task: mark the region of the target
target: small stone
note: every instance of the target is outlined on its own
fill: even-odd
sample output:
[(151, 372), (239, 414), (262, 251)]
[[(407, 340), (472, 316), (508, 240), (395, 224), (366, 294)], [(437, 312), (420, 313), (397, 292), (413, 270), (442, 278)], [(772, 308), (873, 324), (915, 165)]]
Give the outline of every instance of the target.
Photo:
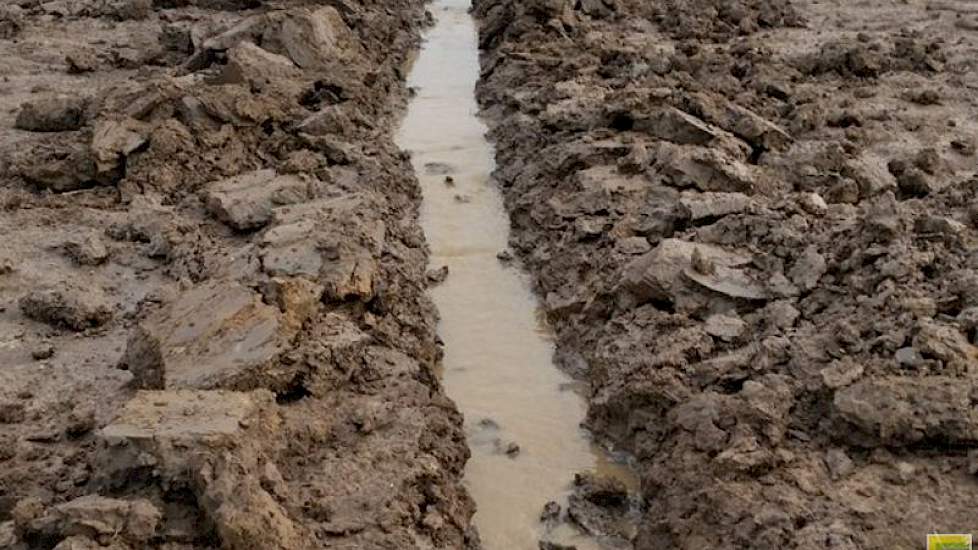
[(792, 328), (801, 314), (789, 301), (783, 300), (771, 303), (765, 308), (766, 318), (769, 325), (784, 330)]
[(521, 450), (520, 446), (514, 442), (510, 442), (505, 446), (504, 453), (511, 458), (514, 458), (520, 454)]
[(746, 323), (737, 316), (735, 311), (727, 314), (715, 314), (708, 317), (705, 322), (704, 329), (707, 334), (726, 341), (734, 340), (742, 335), (747, 327)]
[(834, 480), (839, 480), (849, 475), (854, 470), (855, 466), (853, 462), (843, 449), (834, 448), (827, 451), (824, 460), (830, 476)]
[(693, 249), (691, 257), (691, 268), (697, 273), (708, 275), (715, 273), (716, 268), (712, 261), (705, 257), (698, 247)]
[(915, 335), (912, 342), (913, 348), (924, 357), (939, 359), (952, 368), (958, 368), (969, 369), (974, 359), (975, 351), (965, 336), (958, 327), (935, 322), (924, 319), (917, 323)]
[(592, 217), (579, 217), (573, 221), (575, 229), (580, 235), (580, 239), (585, 239), (597, 237), (604, 233), (607, 222), (606, 218)]
[(975, 155), (977, 147), (974, 139), (970, 137), (963, 137), (954, 139), (950, 143), (952, 149), (958, 153), (965, 156), (971, 156)]
[(95, 71), (98, 65), (97, 57), (91, 51), (80, 49), (67, 54), (65, 60), (68, 66), (67, 71), (70, 74), (78, 74)]
[(820, 371), (824, 385), (830, 389), (838, 389), (850, 385), (861, 377), (864, 371), (864, 366), (849, 359), (842, 360), (834, 361), (832, 365)]
[(894, 466), (894, 470), (886, 476), (889, 481), (901, 485), (905, 485), (913, 481), (916, 474), (916, 467), (909, 463), (904, 461), (898, 461)]
[(819, 216), (824, 216), (828, 211), (828, 206), (824, 199), (817, 193), (812, 192), (803, 194), (799, 200), (799, 204), (803, 210), (812, 215)]
[(36, 360), (44, 360), (53, 357), (55, 353), (55, 347), (49, 342), (41, 342), (31, 352), (32, 358)]
[(514, 258), (512, 252), (508, 250), (503, 250), (498, 252), (496, 256), (498, 260), (504, 263), (511, 262)]
[(99, 237), (93, 234), (88, 234), (71, 238), (62, 245), (66, 254), (76, 262), (81, 265), (88, 265), (90, 266), (99, 265), (105, 262), (109, 255), (108, 250)]
[(917, 351), (912, 347), (904, 347), (897, 350), (894, 356), (898, 364), (902, 367), (914, 367), (920, 364), (923, 359)]
[(446, 176), (444, 180), (444, 183), (448, 186), (453, 186), (455, 185), (455, 181), (453, 177), (451, 176)]
[(744, 212), (751, 208), (752, 202), (750, 197), (742, 193), (730, 193), (708, 192), (703, 193), (692, 191), (683, 192), (679, 202), (689, 214), (689, 219), (695, 222), (706, 220), (713, 220), (725, 216)]
[(437, 269), (427, 270), (426, 277), (430, 284), (435, 285), (442, 283), (446, 280), (449, 274), (449, 267), (446, 265)]
[(540, 517), (541, 522), (550, 523), (558, 521), (561, 513), (561, 505), (554, 501), (550, 501), (545, 504)]

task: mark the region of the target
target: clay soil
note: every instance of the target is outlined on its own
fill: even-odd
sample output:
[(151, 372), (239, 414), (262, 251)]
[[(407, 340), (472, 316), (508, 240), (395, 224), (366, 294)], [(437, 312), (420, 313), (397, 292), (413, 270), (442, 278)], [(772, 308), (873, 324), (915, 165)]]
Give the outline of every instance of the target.
[(589, 425), (599, 438), (632, 454), (642, 481), (638, 530), (626, 534), (636, 549), (749, 548), (920, 548), (927, 532), (973, 533), (978, 527), (978, 425), (975, 330), (978, 325), (978, 201), (975, 147), (978, 130), (978, 10), (972, 2), (950, 0), (866, 1), (750, 0), (477, 0), (483, 58), (479, 97), (498, 149), (496, 178), (503, 189), (513, 225), (512, 245), (531, 270), (557, 333), (561, 365), (590, 384)]
[[(568, 516), (548, 508), (546, 521), (572, 521), (618, 548), (920, 548), (926, 533), (978, 531), (978, 253), (978, 8), (967, 0), (734, 0), (475, 0), (483, 53), (479, 99), (498, 150), (495, 178), (505, 194), (515, 254), (530, 271), (557, 335), (559, 364), (589, 386), (588, 426), (599, 440), (630, 455), (642, 482), (637, 495), (609, 480), (582, 475)], [(408, 97), (404, 72), (430, 19), (422, 0), (7, 0), (0, 5), (0, 548), (22, 550), (477, 548), (472, 501), (460, 484), (468, 452), (460, 415), (437, 379), (437, 313), (426, 294), (428, 252), (417, 219), (420, 194), (408, 157), (391, 142)]]
[(422, 1), (204, 0), (9, 0), (0, 9), (0, 549), (166, 549), (459, 548), (472, 543), (468, 530), (474, 505), (459, 483), (468, 452), (455, 406), (444, 394), (433, 372), (441, 353), (435, 333), (436, 313), (426, 294), (427, 249), (416, 219), (420, 195), (409, 161), (391, 140), (408, 96), (403, 73), (430, 18)]

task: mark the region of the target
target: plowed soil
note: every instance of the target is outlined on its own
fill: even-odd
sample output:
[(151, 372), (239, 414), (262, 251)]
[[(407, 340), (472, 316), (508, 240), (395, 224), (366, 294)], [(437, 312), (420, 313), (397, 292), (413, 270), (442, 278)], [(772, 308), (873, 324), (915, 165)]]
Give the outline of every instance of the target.
[(0, 5), (0, 476), (0, 548), (145, 549), (461, 548), (475, 507), (459, 483), (468, 453), (458, 413), (433, 373), (441, 352), (435, 336), (436, 313), (426, 294), (427, 250), (416, 218), (421, 196), (409, 162), (391, 140), (408, 95), (403, 70), (430, 18), (421, 1), (100, 0), (56, 1), (16, 0)]
[(484, 54), (480, 99), (499, 151), (497, 176), (513, 223), (512, 245), (529, 266), (557, 331), (562, 365), (591, 384), (588, 425), (608, 442), (633, 452), (642, 481), (643, 519), (632, 541), (635, 548), (919, 548), (928, 532), (974, 533), (978, 518), (970, 503), (978, 497), (978, 414), (976, 399), (976, 176), (978, 12), (970, 1), (859, 2), (670, 0), (647, 2), (624, 0), (477, 0)]

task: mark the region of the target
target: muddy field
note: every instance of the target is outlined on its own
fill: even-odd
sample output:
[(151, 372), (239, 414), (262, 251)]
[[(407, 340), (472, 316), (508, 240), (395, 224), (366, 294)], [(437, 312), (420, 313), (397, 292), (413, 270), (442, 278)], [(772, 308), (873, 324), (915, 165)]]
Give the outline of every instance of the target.
[(417, 218), (420, 195), (408, 159), (391, 140), (408, 95), (403, 73), (430, 19), (422, 1), (100, 0), (9, 0), (0, 5), (0, 498), (0, 549), (144, 549), (463, 548), (474, 506), (459, 483), (468, 452), (455, 406), (444, 394), (433, 370), (441, 354), (435, 335), (436, 313), (425, 293), (427, 252)]
[(927, 532), (970, 533), (978, 529), (978, 516), (971, 505), (978, 497), (978, 421), (976, 377), (978, 183), (975, 150), (978, 133), (978, 7), (968, 1), (606, 0), (477, 0), (484, 54), (479, 98), (498, 148), (497, 182), (503, 187), (514, 228), (513, 246), (531, 269), (557, 333), (561, 365), (591, 384), (588, 424), (606, 442), (631, 451), (642, 479), (642, 520), (630, 538), (635, 548), (920, 548)]
[[(483, 58), (477, 96), (497, 150), (495, 175), (512, 222), (511, 250), (498, 255), (506, 270), (526, 266), (556, 334), (557, 362), (588, 388), (587, 426), (602, 444), (629, 455), (642, 487), (586, 472), (567, 472), (568, 507), (551, 503), (538, 512), (547, 529), (571, 528), (615, 549), (772, 548), (919, 549), (926, 533), (978, 531), (978, 174), (978, 7), (968, 0), (475, 0)], [(479, 548), (474, 503), (461, 480), (469, 453), (461, 415), (439, 378), (443, 348), (428, 288), (450, 274), (430, 269), (428, 245), (418, 222), (421, 195), (410, 157), (392, 141), (410, 96), (405, 76), (433, 17), (424, 0), (8, 0), (0, 3), (0, 549), (194, 550)]]

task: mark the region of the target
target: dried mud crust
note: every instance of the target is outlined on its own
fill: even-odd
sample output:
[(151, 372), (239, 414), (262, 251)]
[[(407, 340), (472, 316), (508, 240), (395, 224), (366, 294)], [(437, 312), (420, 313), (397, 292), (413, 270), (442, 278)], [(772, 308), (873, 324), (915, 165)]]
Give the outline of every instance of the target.
[(408, 160), (390, 137), (407, 99), (402, 70), (430, 19), (421, 0), (375, 1), (144, 0), (16, 1), (0, 6), (0, 346), (0, 543), (2, 549), (166, 549), (459, 548), (478, 544), (468, 525), (475, 507), (459, 481), (468, 455), (458, 411), (442, 390), (432, 368), (441, 357), (435, 334), (436, 312), (425, 294), (427, 249), (416, 219), (420, 193)]
[(978, 183), (976, 175), (978, 12), (966, 1), (854, 2), (769, 1), (477, 0), (483, 60), (478, 94), (498, 149), (496, 175), (513, 222), (512, 245), (529, 266), (556, 329), (561, 364), (591, 383), (588, 424), (598, 435), (634, 453), (642, 480), (643, 520), (631, 540), (635, 548), (914, 548), (928, 532), (972, 532), (978, 520), (971, 503), (978, 495), (978, 413), (976, 409), (976, 238)]

